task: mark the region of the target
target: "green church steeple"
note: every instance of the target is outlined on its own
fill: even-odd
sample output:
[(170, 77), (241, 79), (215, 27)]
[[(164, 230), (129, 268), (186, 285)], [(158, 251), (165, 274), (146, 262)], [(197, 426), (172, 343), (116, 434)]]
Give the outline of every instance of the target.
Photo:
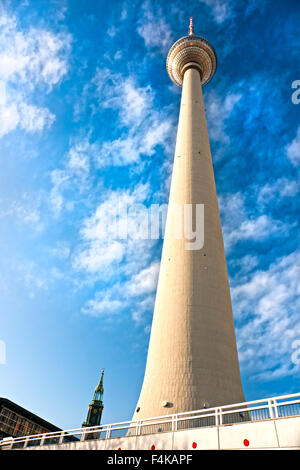
[(100, 425), (102, 413), (104, 407), (103, 402), (103, 398), (104, 390), (103, 383), (104, 369), (102, 369), (101, 376), (98, 384), (95, 389), (93, 399), (89, 405), (89, 407), (86, 421), (82, 425), (83, 427), (96, 426)]

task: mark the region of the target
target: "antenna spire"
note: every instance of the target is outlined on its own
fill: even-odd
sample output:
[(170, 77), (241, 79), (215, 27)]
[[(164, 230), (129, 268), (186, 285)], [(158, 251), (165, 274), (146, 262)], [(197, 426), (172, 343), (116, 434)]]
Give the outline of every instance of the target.
[(188, 35), (190, 36), (194, 34), (193, 19), (194, 18), (190, 17), (189, 31)]

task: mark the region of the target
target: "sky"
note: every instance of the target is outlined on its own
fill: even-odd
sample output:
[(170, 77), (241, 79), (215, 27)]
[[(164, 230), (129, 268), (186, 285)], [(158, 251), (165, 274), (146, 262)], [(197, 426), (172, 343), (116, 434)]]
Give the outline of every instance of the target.
[[(293, 97), (292, 83), (300, 79), (299, 54), (300, 9), (298, 0), (216, 0), (170, 1), (34, 0), (0, 0), (0, 392), (0, 396), (6, 397), (64, 429), (79, 427), (86, 417), (88, 404), (99, 379), (101, 368), (105, 368), (103, 424), (131, 419), (143, 380), (162, 244), (162, 240), (114, 237), (110, 207), (143, 204), (167, 204), (180, 101), (180, 90), (169, 79), (165, 66), (168, 50), (174, 41), (187, 34), (189, 17), (193, 15), (195, 33), (208, 39), (215, 48), (218, 58), (218, 68), (211, 82), (203, 90), (229, 274), (241, 373), (246, 401), (299, 392), (300, 352), (300, 260), (299, 237), (300, 104)], [(132, 218), (133, 228), (139, 225), (138, 215)]]

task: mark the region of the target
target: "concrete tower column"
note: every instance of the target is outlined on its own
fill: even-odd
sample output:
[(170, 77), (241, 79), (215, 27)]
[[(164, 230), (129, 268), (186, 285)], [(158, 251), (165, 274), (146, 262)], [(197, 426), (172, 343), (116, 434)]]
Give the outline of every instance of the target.
[[(213, 49), (207, 41), (194, 35), (192, 30), (188, 36), (180, 39), (172, 47), (168, 55), (167, 66), (171, 79), (182, 88), (181, 103), (165, 233), (148, 354), (143, 385), (133, 419), (140, 419), (216, 406), (244, 401), (238, 359), (225, 253), (208, 135), (202, 93), (202, 85), (211, 79), (216, 67), (216, 57)], [(197, 205), (204, 207), (204, 244), (198, 247), (185, 237), (179, 237), (174, 228), (180, 217), (184, 225), (184, 209), (185, 205), (192, 205), (194, 226)]]

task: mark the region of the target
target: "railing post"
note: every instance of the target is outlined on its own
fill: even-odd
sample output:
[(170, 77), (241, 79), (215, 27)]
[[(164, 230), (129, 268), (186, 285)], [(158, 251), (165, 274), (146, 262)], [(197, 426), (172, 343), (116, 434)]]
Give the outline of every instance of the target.
[(275, 399), (272, 401), (274, 402), (275, 418), (279, 418), (278, 408), (277, 404), (277, 400)]
[(59, 439), (59, 440), (58, 444), (62, 444), (63, 442), (64, 437), (65, 433), (63, 432), (61, 432)]
[(221, 426), (223, 423), (222, 408), (219, 408), (219, 425)]
[(29, 440), (29, 437), (26, 437), (24, 443), (23, 448), (26, 448)]
[(141, 421), (140, 419), (137, 423), (136, 428), (136, 435), (138, 435), (136, 436), (141, 435)]
[(216, 408), (215, 413), (215, 426), (218, 426), (219, 421), (218, 414), (218, 408)]
[(272, 400), (268, 400), (268, 405), (270, 417), (270, 419), (273, 419), (274, 417), (272, 402)]
[(106, 439), (110, 439), (111, 435), (111, 431), (112, 431), (111, 425), (108, 425), (106, 433)]
[(46, 438), (46, 435), (45, 435), (41, 437), (40, 444), (38, 445), (43, 446)]
[(82, 428), (82, 434), (81, 432), (80, 442), (81, 442), (85, 441), (86, 435), (86, 428)]
[(172, 432), (178, 431), (177, 430), (177, 415), (172, 415)]

